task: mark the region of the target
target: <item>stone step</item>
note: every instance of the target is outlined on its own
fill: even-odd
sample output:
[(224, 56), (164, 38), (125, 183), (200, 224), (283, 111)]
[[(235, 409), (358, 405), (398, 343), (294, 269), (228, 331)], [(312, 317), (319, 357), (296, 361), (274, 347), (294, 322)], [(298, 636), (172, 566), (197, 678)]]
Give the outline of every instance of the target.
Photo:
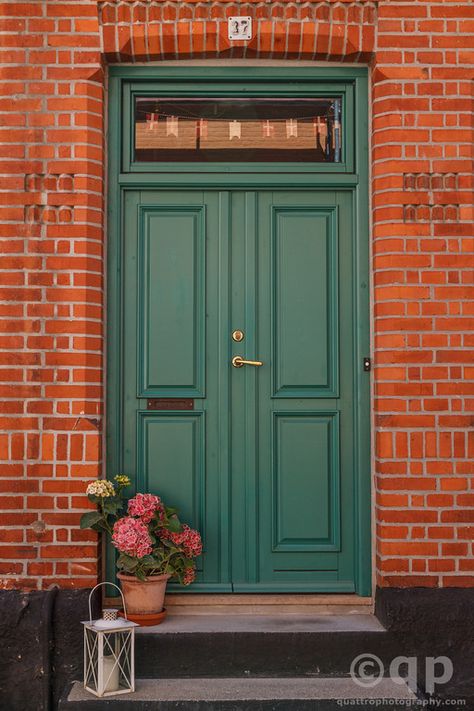
[(264, 676), (273, 677), (348, 675), (352, 660), (361, 653), (374, 653), (386, 664), (395, 656), (393, 638), (373, 615), (295, 615), (195, 615), (172, 615), (160, 626), (138, 628), (136, 636), (136, 664), (137, 676), (148, 678), (206, 677), (211, 673), (217, 677)]
[(346, 632), (385, 633), (385, 628), (375, 616), (370, 614), (338, 615), (329, 615), (297, 614), (254, 614), (246, 615), (242, 614), (228, 615), (201, 614), (197, 615), (183, 614), (168, 615), (161, 625), (137, 628), (137, 634), (146, 635), (160, 634), (201, 633), (241, 633), (245, 632), (260, 633), (304, 633), (329, 632), (333, 633)]
[(394, 680), (384, 677), (375, 688), (361, 688), (350, 678), (320, 678), (316, 679), (300, 678), (219, 678), (165, 679), (139, 679), (134, 693), (99, 699), (83, 689), (82, 683), (75, 681), (69, 692), (60, 703), (60, 711), (101, 711), (106, 709), (121, 711), (314, 711), (339, 711), (343, 708), (342, 701), (353, 700), (353, 707), (361, 710), (377, 708), (406, 709), (411, 702), (415, 702), (416, 697), (408, 688), (402, 679)]

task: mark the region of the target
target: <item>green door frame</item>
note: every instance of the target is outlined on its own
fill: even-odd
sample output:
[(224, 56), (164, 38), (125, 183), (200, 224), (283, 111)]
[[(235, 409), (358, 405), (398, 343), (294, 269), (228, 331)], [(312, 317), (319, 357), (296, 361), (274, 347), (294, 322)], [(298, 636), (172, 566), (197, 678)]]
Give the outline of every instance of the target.
[[(368, 596), (372, 593), (371, 562), (370, 378), (363, 368), (363, 359), (370, 354), (369, 298), (368, 141), (368, 73), (366, 67), (299, 67), (296, 62), (294, 67), (190, 66), (118, 66), (109, 68), (107, 249), (108, 260), (107, 283), (107, 377), (106, 470), (112, 476), (122, 470), (121, 441), (121, 405), (120, 392), (122, 373), (121, 308), (121, 241), (124, 194), (127, 190), (193, 188), (203, 189), (282, 188), (289, 190), (333, 188), (352, 192), (354, 196), (354, 265), (353, 297), (354, 311), (353, 348), (359, 365), (354, 386), (355, 430), (356, 451), (353, 458), (356, 466), (354, 508), (356, 527), (354, 539), (355, 587), (359, 595)], [(176, 94), (176, 83), (187, 95), (234, 96), (239, 92), (248, 96), (311, 96), (340, 94), (344, 95), (343, 162), (335, 164), (231, 164), (184, 165), (134, 164), (132, 160), (133, 122), (133, 93), (167, 92)], [(106, 579), (114, 579), (113, 556), (107, 555)], [(199, 172), (199, 186), (195, 184)]]

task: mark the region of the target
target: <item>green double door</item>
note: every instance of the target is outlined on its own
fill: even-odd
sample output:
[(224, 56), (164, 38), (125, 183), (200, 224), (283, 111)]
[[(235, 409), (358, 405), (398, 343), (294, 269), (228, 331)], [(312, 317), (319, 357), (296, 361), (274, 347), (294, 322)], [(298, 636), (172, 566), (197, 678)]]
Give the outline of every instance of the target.
[[(200, 530), (205, 544), (197, 582), (189, 591), (280, 592), (353, 591), (358, 542), (354, 501), (356, 490), (354, 381), (355, 377), (353, 280), (354, 248), (352, 192), (348, 191), (145, 190), (125, 192), (121, 268), (121, 327), (123, 388), (120, 411), (120, 455), (123, 471), (136, 476), (135, 490), (153, 492), (180, 509), (182, 519)], [(235, 355), (257, 364), (232, 365)]]

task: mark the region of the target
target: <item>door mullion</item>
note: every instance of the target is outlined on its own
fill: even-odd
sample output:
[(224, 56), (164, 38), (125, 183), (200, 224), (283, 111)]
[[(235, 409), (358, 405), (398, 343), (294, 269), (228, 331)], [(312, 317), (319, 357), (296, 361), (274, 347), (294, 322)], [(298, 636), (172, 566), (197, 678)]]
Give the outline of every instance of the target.
[[(257, 414), (259, 369), (248, 366), (245, 370), (245, 439), (243, 444), (245, 452), (245, 499), (246, 523), (245, 527), (246, 537), (246, 559), (247, 579), (248, 583), (257, 582), (259, 565), (258, 556), (258, 488), (257, 484), (258, 474), (258, 418)], [(259, 360), (260, 356), (259, 350), (257, 292), (258, 239), (257, 228), (258, 193), (253, 191), (245, 193), (245, 260), (244, 264), (245, 272), (244, 284), (246, 343), (244, 350), (247, 358)]]
[(218, 314), (219, 323), (218, 330), (218, 439), (218, 469), (221, 474), (218, 478), (220, 490), (219, 494), (220, 510), (219, 562), (219, 571), (220, 581), (224, 582), (231, 581), (231, 553), (230, 522), (232, 518), (230, 506), (231, 497), (230, 486), (231, 465), (230, 452), (230, 438), (231, 420), (229, 366), (230, 359), (229, 326), (231, 318), (230, 268), (231, 248), (230, 242), (231, 236), (231, 216), (230, 193), (226, 191), (221, 191), (218, 196), (218, 219), (219, 223), (218, 256), (218, 297), (219, 301)]

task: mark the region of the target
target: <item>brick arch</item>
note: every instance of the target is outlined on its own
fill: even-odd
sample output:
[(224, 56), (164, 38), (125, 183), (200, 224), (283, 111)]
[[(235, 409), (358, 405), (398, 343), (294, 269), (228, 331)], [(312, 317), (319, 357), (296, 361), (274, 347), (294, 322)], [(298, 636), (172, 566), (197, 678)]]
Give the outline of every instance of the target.
[[(119, 1), (99, 2), (99, 21), (101, 33), (101, 47), (105, 60), (110, 63), (125, 62), (144, 62), (171, 59), (236, 58), (287, 59), (350, 62), (367, 62), (371, 60), (375, 38), (376, 2), (333, 2), (322, 0), (311, 0), (307, 2), (263, 2), (252, 0), (246, 3), (222, 1), (212, 2), (186, 2), (153, 0)], [(249, 15), (253, 18), (253, 37), (250, 41), (230, 42), (227, 38), (227, 17), (234, 14)]]

